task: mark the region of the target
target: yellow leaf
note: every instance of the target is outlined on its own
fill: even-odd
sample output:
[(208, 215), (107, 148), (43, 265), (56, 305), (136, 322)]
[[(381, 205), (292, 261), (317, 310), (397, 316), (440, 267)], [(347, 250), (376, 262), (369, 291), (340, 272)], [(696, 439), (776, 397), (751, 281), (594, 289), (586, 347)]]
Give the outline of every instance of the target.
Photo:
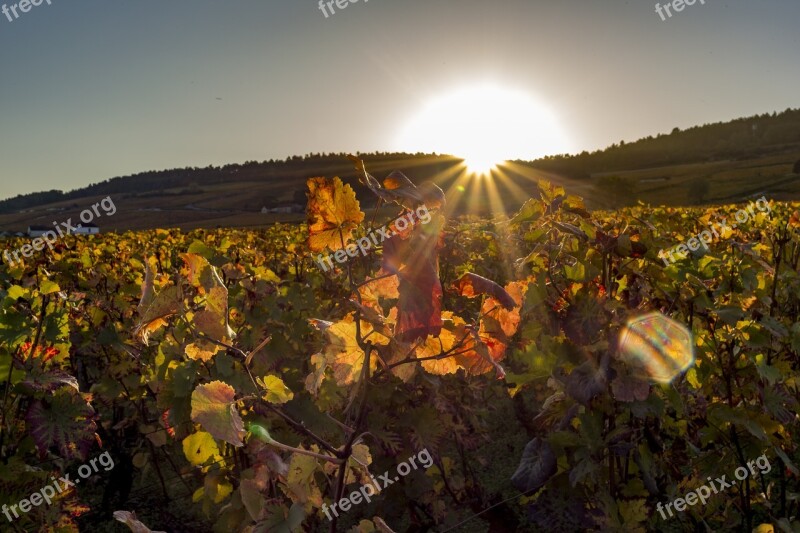
[(222, 482), (217, 485), (216, 490), (214, 497), (214, 503), (218, 504), (225, 500), (233, 491), (233, 487), (231, 483), (226, 482)]
[[(291, 458), (286, 483), (283, 487), (287, 495), (293, 502), (304, 503), (311, 502), (321, 507), (322, 497), (320, 490), (314, 481), (314, 475), (318, 468), (318, 464), (315, 458), (305, 455), (294, 453)], [(317, 451), (317, 447), (311, 446), (312, 451)]]
[(221, 348), (214, 344), (202, 339), (186, 346), (185, 351), (186, 355), (193, 360), (200, 360), (205, 362), (211, 359)]
[(354, 191), (349, 185), (345, 185), (338, 177), (331, 179), (319, 177), (308, 179), (309, 199), (307, 208), (309, 232), (308, 245), (312, 251), (318, 252), (328, 248), (332, 250), (340, 250), (348, 242), (352, 235), (352, 230), (362, 222), (364, 217)]
[(189, 462), (195, 466), (199, 466), (203, 464), (210, 458), (219, 454), (219, 450), (215, 441), (211, 435), (204, 431), (200, 431), (185, 438), (182, 443), (184, 454)]
[(268, 375), (260, 383), (267, 391), (262, 398), (269, 403), (283, 404), (291, 400), (294, 396), (290, 389), (285, 384), (282, 379), (276, 376)]
[[(340, 386), (352, 384), (361, 373), (366, 353), (358, 346), (356, 324), (352, 313), (332, 325), (325, 330), (327, 344), (322, 353), (325, 357), (325, 364), (332, 368), (336, 382)], [(389, 339), (374, 330), (368, 322), (361, 321), (361, 335), (372, 343), (378, 345), (385, 345), (389, 344)], [(377, 367), (376, 357), (372, 356), (371, 361), (371, 370)]]
[(693, 367), (687, 371), (686, 376), (687, 381), (691, 384), (694, 389), (699, 389), (701, 385), (697, 377), (696, 369)]
[[(443, 328), (439, 337), (428, 336), (425, 342), (417, 348), (415, 354), (416, 358), (421, 359), (439, 355), (452, 349), (457, 341), (453, 332)], [(454, 374), (459, 368), (455, 358), (452, 354), (448, 356), (440, 359), (430, 359), (421, 361), (421, 365), (425, 371), (431, 374), (439, 375)]]

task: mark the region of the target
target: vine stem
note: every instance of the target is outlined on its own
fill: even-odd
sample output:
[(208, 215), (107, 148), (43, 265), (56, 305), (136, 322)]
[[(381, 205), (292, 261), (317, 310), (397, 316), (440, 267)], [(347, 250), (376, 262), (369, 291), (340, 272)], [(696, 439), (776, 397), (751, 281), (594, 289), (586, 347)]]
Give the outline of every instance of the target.
[[(360, 327), (360, 312), (357, 311), (356, 321), (357, 329), (357, 333), (356, 338), (360, 346), (364, 351), (365, 355), (360, 382), (363, 386), (361, 402), (354, 426), (355, 431), (350, 436), (343, 450), (343, 462), (340, 466), (337, 475), (337, 480), (334, 492), (334, 501), (339, 501), (342, 497), (344, 491), (347, 468), (347, 463), (352, 453), (353, 444), (358, 437), (366, 412), (366, 408), (369, 389), (370, 368), (371, 356), (373, 347), (371, 343), (362, 341)], [(334, 516), (330, 526), (330, 533), (336, 533), (336, 528), (338, 520), (338, 516)]]
[[(9, 365), (9, 371), (3, 398), (2, 411), (2, 416), (0, 419), (0, 450), (2, 450), (4, 442), (6, 423), (6, 410), (8, 397), (11, 387), (12, 372), (14, 367), (14, 360), (12, 355)], [(46, 316), (46, 310), (49, 303), (49, 295), (42, 295), (42, 306), (40, 312), (36, 333), (28, 355), (28, 359), (32, 358), (39, 343), (43, 326), (43, 323)]]
[(332, 445), (317, 435), (301, 423), (296, 421), (288, 415), (265, 401), (261, 400), (260, 403), (255, 405), (254, 409), (256, 413), (263, 414), (258, 412), (265, 408), (277, 414), (287, 422), (291, 427), (307, 436), (316, 442), (327, 451), (341, 458), (341, 452)]
[(271, 439), (266, 442), (270, 445), (283, 450), (313, 457), (338, 464), (342, 464), (343, 460), (337, 457), (329, 456), (298, 448), (294, 448)]

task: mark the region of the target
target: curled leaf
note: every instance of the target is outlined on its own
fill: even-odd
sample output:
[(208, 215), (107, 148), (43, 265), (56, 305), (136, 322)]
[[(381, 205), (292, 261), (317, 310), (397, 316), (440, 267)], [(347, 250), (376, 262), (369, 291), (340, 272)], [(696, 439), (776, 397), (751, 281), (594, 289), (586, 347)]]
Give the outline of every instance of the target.
[(508, 292), (495, 282), (473, 273), (467, 272), (453, 284), (453, 285), (461, 296), (473, 297), (484, 294), (494, 297), (506, 309), (513, 309), (517, 304)]
[(543, 486), (557, 471), (556, 457), (549, 443), (538, 437), (536, 437), (527, 444), (524, 450), (519, 466), (512, 476), (511, 480), (513, 484), (517, 489), (526, 493), (537, 490)]
[(116, 520), (121, 522), (129, 527), (132, 533), (167, 533), (163, 531), (153, 531), (138, 520), (135, 513), (126, 511), (116, 511), (112, 514)]

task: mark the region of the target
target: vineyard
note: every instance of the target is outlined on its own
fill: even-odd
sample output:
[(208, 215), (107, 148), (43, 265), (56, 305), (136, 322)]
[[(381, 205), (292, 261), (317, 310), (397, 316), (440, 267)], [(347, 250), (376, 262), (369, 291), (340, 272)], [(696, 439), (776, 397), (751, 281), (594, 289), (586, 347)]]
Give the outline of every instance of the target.
[[(265, 230), (158, 230), (80, 237), (70, 236), (18, 266), (0, 268), (0, 495), (2, 531), (322, 532), (459, 531), (800, 531), (800, 455), (795, 446), (800, 390), (800, 206), (774, 202), (744, 225), (724, 228), (717, 242), (666, 263), (658, 256), (739, 209), (734, 205), (705, 208), (656, 208), (642, 205), (613, 212), (587, 212), (582, 200), (544, 181), (516, 215), (503, 219), (450, 218), (443, 192), (431, 183), (415, 186), (398, 173), (378, 182), (361, 166), (362, 184), (397, 214), (387, 221), (363, 210), (351, 185), (337, 178), (311, 178), (307, 185), (307, 225), (277, 224)], [(690, 367), (665, 381), (647, 375), (655, 360), (638, 365), (621, 355), (620, 333), (638, 317), (649, 315), (673, 321), (690, 331)], [(671, 503), (725, 475), (730, 486), (683, 510)], [(669, 339), (650, 338), (650, 355), (669, 369), (678, 357)], [(355, 244), (385, 224), (391, 236), (369, 253), (354, 253)], [(73, 485), (36, 504), (33, 496), (69, 472)], [(346, 259), (323, 271), (316, 258), (337, 252)], [(432, 214), (429, 223), (412, 222), (420, 205)], [(10, 239), (3, 246), (17, 249), (22, 240)], [(750, 472), (743, 480), (734, 474), (742, 466)]]

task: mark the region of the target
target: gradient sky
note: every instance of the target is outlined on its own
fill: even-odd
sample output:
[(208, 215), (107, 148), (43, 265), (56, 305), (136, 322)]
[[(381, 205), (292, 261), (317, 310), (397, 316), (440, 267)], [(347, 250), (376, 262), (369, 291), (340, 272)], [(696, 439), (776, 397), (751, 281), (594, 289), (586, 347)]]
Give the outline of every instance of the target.
[(399, 130), (432, 98), (486, 80), (529, 93), (553, 111), (575, 151), (598, 149), (616, 142), (700, 124), (800, 106), (799, 0), (705, 0), (662, 22), (649, 0), (363, 0), (325, 19), (315, 0), (137, 0), (133, 2), (51, 0), (10, 22), (0, 14), (0, 198), (52, 188), (67, 190), (120, 175), (165, 168), (216, 165), (315, 152), (396, 150)]

